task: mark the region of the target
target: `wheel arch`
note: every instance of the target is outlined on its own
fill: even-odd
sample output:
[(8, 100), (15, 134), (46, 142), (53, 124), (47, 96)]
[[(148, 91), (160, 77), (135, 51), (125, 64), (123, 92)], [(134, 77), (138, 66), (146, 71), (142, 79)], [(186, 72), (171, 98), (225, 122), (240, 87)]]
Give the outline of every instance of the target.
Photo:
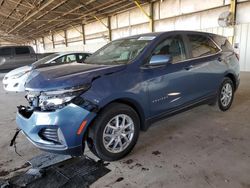
[[(125, 98), (118, 98), (111, 101), (110, 101), (104, 105), (98, 110), (99, 112), (109, 105), (113, 103), (119, 103), (127, 105), (131, 107), (131, 108), (135, 110), (140, 120), (140, 130), (147, 130), (147, 124), (145, 120), (146, 120), (146, 117), (142, 107), (138, 102), (130, 98), (123, 97)], [(89, 130), (94, 122), (96, 121), (94, 120), (98, 117), (98, 113), (97, 115), (91, 122), (88, 126), (86, 131), (85, 131), (84, 135), (85, 139), (87, 134), (88, 134)]]
[[(132, 108), (137, 114), (139, 118), (140, 122), (140, 130), (146, 131), (148, 127), (147, 124), (145, 117), (145, 114), (142, 107), (135, 100), (127, 98), (118, 98), (102, 106), (98, 111), (99, 112), (108, 106), (114, 103), (124, 104)], [(88, 144), (89, 147), (93, 147), (93, 141), (92, 139), (93, 131), (91, 131), (91, 128), (95, 122), (98, 116), (99, 115), (96, 115), (86, 128), (83, 134), (82, 145), (86, 146), (85, 145), (85, 141), (87, 141), (86, 144)], [(96, 152), (91, 150), (94, 154), (98, 155)]]
[(114, 102), (118, 103), (125, 104), (129, 106), (135, 110), (140, 120), (140, 128), (141, 130), (145, 130), (145, 114), (143, 110), (143, 109), (139, 103), (132, 99), (128, 98), (121, 98), (117, 99), (114, 99), (116, 100), (112, 101), (108, 104), (107, 105), (111, 104), (112, 103), (116, 103)]
[(236, 90), (237, 89), (236, 78), (234, 74), (232, 73), (228, 73), (224, 76), (230, 78), (232, 81), (234, 85), (234, 90)]

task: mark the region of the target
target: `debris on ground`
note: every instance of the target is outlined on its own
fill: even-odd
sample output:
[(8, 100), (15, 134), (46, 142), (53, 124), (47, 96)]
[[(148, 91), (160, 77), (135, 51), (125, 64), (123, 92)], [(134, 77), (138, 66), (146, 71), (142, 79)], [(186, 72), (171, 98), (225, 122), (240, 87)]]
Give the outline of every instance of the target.
[(4, 170), (1, 170), (0, 173), (0, 177), (5, 176), (9, 174), (9, 172)]
[(116, 182), (120, 182), (124, 180), (124, 178), (123, 177), (119, 177), (116, 181)]
[[(67, 156), (45, 153), (44, 154), (37, 156), (29, 161), (32, 167), (27, 171), (19, 174), (7, 180), (0, 180), (0, 187), (3, 188), (13, 187), (17, 188), (22, 187), (33, 188), (56, 187), (88, 187), (93, 183), (106, 174), (110, 172), (110, 170), (106, 168), (107, 164), (101, 161), (96, 161), (90, 158), (84, 156), (72, 158), (71, 156)], [(25, 163), (22, 167), (27, 166)]]
[(133, 163), (133, 160), (131, 159), (129, 159), (123, 162), (126, 164), (130, 164)]
[(152, 154), (157, 156), (158, 155), (162, 154), (161, 153), (160, 151), (153, 151)]
[(68, 155), (61, 155), (50, 153), (42, 153), (42, 154), (35, 157), (28, 161), (31, 164), (32, 168), (45, 168), (50, 166), (54, 164), (60, 163), (60, 162), (68, 160), (72, 158), (72, 156)]
[(141, 170), (144, 171), (149, 171), (149, 168), (142, 167)]

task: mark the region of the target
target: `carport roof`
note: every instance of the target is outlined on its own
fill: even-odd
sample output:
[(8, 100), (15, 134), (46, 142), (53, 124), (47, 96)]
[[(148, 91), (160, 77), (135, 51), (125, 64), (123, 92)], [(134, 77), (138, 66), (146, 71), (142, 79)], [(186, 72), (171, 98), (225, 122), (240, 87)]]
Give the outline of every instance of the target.
[[(11, 42), (20, 43), (26, 42), (46, 35), (51, 32), (65, 29), (68, 27), (80, 24), (82, 23), (85, 24), (96, 21), (96, 18), (101, 19), (132, 8), (136, 6), (133, 0), (0, 0), (0, 39)], [(140, 0), (139, 2), (142, 4), (150, 2), (150, 0)]]

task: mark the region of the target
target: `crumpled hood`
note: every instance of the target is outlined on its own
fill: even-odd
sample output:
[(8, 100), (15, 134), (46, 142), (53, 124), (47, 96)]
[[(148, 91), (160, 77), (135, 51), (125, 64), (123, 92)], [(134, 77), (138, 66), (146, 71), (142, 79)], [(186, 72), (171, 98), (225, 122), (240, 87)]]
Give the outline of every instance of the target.
[(41, 91), (45, 91), (62, 89), (69, 88), (76, 86), (80, 86), (88, 84), (91, 84), (92, 80), (101, 76), (114, 73), (120, 71), (124, 69), (126, 65), (100, 65), (78, 64), (70, 64), (66, 65), (62, 65), (43, 68), (34, 70), (26, 82), (26, 90)]

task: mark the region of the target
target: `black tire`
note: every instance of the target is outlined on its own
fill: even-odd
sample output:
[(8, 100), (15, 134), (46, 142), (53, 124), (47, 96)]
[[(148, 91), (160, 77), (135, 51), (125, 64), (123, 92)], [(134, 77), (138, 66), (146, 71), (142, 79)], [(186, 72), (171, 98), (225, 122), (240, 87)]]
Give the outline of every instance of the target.
[[(88, 145), (90, 149), (96, 156), (105, 161), (115, 161), (120, 159), (129, 154), (135, 145), (137, 141), (139, 136), (140, 126), (140, 121), (137, 113), (134, 109), (127, 105), (119, 103), (112, 103), (103, 109), (98, 115), (94, 122), (91, 126), (89, 130), (87, 141)], [(110, 120), (120, 114), (124, 114), (131, 118), (133, 122), (134, 127), (133, 131), (134, 133), (131, 139), (131, 141), (123, 151), (115, 153), (113, 153), (109, 151), (105, 148), (103, 138), (103, 134), (105, 130), (106, 125), (110, 122)]]
[[(234, 97), (235, 88), (233, 82), (230, 78), (226, 77), (224, 78), (219, 90), (218, 95), (218, 101), (217, 99), (219, 109), (222, 111), (226, 111), (231, 107)], [(230, 85), (232, 90), (232, 94), (230, 99), (229, 102), (228, 102), (225, 104), (223, 104), (222, 99), (223, 93), (222, 95), (223, 89), (228, 83)]]
[(92, 138), (88, 137), (87, 139), (87, 143), (88, 147), (93, 154), (97, 156), (98, 156), (98, 155), (94, 146), (94, 144)]

